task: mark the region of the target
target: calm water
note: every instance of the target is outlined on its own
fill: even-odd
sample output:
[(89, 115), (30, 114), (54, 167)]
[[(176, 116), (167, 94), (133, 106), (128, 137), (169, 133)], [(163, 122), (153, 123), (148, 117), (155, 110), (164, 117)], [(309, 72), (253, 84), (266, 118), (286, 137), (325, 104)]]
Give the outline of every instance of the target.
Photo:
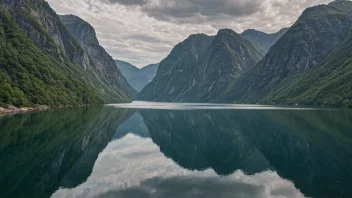
[(259, 106), (238, 106), (193, 104), (135, 103), (128, 105), (114, 105), (106, 107), (57, 110), (0, 117), (0, 197), (52, 197), (56, 198), (71, 197), (165, 198), (204, 197), (208, 198), (237, 197), (243, 198), (270, 197), (318, 197), (352, 197), (352, 111), (331, 109), (296, 109)]

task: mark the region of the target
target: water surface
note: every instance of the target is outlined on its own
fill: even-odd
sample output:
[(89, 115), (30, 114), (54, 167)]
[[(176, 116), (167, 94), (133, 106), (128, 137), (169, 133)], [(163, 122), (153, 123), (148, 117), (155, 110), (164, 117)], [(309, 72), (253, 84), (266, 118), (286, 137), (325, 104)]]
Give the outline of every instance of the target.
[(339, 109), (294, 108), (272, 106), (152, 103), (140, 103), (112, 105), (104, 107), (59, 110), (4, 116), (0, 118), (0, 197), (119, 197), (123, 198), (148, 197), (154, 198), (169, 197), (283, 197), (352, 197), (352, 111)]

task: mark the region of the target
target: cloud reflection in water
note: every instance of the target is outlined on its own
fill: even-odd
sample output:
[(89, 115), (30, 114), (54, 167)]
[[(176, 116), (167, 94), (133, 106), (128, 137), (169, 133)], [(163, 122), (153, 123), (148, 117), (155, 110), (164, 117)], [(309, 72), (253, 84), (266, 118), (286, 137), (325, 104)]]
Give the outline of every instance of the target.
[(264, 198), (268, 197), (285, 198), (297, 198), (304, 197), (300, 191), (295, 188), (292, 182), (282, 179), (276, 172), (268, 171), (249, 176), (245, 174), (241, 171), (237, 171), (229, 176), (218, 176), (214, 171), (210, 169), (203, 171), (191, 171), (184, 169), (171, 160), (165, 157), (160, 151), (158, 146), (153, 143), (151, 139), (144, 139), (134, 135), (129, 134), (121, 139), (110, 142), (106, 149), (100, 154), (96, 162), (92, 173), (86, 182), (75, 188), (71, 189), (60, 189), (51, 196), (55, 198), (72, 197), (100, 197), (104, 198), (109, 197), (129, 198), (148, 197), (158, 198), (165, 197), (219, 197)]

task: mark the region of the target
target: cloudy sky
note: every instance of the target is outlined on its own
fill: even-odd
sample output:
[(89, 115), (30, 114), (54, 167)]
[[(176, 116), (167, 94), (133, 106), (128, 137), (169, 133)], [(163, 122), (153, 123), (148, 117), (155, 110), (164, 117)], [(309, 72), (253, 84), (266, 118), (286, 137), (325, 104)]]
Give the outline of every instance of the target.
[(269, 33), (275, 32), (283, 28), (292, 25), (304, 9), (311, 6), (330, 2), (333, 0), (47, 0), (54, 10), (59, 14), (73, 14), (79, 16), (88, 22), (95, 28), (100, 43), (108, 52), (113, 58), (130, 62), (138, 67), (142, 67), (148, 64), (159, 62), (169, 54), (173, 46), (187, 38), (190, 34), (199, 33), (205, 33), (211, 35), (215, 34), (220, 28), (229, 28), (239, 33), (246, 29), (250, 28), (260, 30)]

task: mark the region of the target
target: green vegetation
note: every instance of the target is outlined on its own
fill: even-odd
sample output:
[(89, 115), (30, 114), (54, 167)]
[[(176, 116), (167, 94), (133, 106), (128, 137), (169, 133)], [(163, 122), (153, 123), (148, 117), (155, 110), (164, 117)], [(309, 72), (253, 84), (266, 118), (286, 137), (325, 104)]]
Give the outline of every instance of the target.
[[(275, 89), (263, 100), (268, 103), (271, 102), (289, 104), (316, 105), (323, 106), (346, 107), (352, 108), (352, 32), (350, 32), (343, 42), (320, 64), (312, 68), (304, 74), (300, 76), (292, 76), (289, 81), (293, 82), (283, 82), (282, 85)], [(282, 86), (286, 84), (290, 86)]]
[(17, 106), (30, 106), (36, 104), (40, 104), (53, 106), (70, 105), (75, 106), (85, 104), (100, 104), (104, 103), (103, 97), (98, 96), (93, 88), (87, 84), (81, 76), (85, 72), (68, 61), (60, 62), (46, 53), (36, 47), (26, 34), (12, 19), (6, 8), (1, 8), (0, 17), (0, 105), (7, 104), (11, 104)]

